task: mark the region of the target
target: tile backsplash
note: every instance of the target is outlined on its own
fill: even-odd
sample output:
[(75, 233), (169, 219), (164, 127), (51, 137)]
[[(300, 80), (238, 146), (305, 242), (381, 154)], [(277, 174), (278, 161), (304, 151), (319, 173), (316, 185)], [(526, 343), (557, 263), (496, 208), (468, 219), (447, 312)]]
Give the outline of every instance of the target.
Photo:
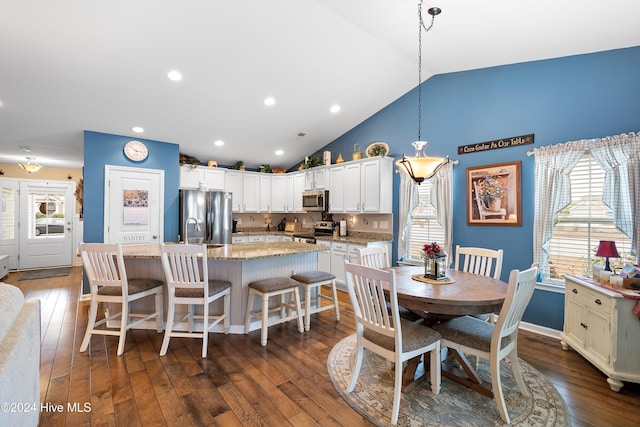
[[(233, 218), (238, 221), (238, 229), (257, 228), (262, 227), (266, 229), (270, 220), (270, 228), (274, 229), (281, 221), (284, 217), (288, 221), (292, 221), (296, 220), (301, 223), (302, 228), (312, 228), (314, 222), (322, 220), (322, 215), (319, 213), (299, 213), (295, 214), (269, 213), (244, 213), (240, 214), (234, 214)], [(347, 230), (374, 233), (392, 233), (393, 221), (393, 214), (333, 214), (333, 221), (338, 222), (341, 220), (347, 220)]]

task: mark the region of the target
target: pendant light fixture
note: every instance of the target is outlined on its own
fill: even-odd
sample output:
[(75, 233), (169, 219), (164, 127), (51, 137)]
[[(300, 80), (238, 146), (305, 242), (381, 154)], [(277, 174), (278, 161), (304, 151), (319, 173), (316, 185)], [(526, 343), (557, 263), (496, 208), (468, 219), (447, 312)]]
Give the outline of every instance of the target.
[(430, 178), (445, 164), (449, 162), (449, 158), (428, 157), (425, 151), (429, 142), (421, 140), (422, 91), (421, 89), (422, 81), (422, 31), (427, 32), (433, 27), (435, 16), (441, 13), (441, 9), (437, 7), (428, 8), (428, 12), (432, 17), (429, 27), (425, 26), (422, 15), (422, 0), (420, 0), (418, 4), (419, 38), (418, 36), (418, 134), (418, 140), (411, 143), (415, 149), (415, 154), (413, 158), (408, 158), (403, 154), (402, 159), (396, 162), (399, 169), (404, 170), (418, 185), (426, 179)]
[(26, 157), (27, 161), (26, 163), (19, 163), (19, 166), (23, 168), (26, 171), (31, 174), (37, 172), (41, 169), (41, 165), (37, 163), (35, 163), (35, 158), (33, 157)]

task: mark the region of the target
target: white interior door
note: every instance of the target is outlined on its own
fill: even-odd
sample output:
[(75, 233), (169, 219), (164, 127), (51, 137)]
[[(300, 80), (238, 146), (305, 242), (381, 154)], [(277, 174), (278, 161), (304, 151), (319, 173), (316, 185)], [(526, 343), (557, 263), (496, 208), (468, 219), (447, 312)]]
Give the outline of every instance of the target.
[(72, 265), (74, 211), (76, 202), (74, 196), (75, 182), (53, 181), (21, 180), (19, 185), (20, 221), (20, 228), (18, 269), (24, 269)]
[(19, 181), (12, 179), (0, 179), (0, 254), (8, 256), (8, 266), (10, 270), (17, 269), (18, 265), (19, 247), (19, 234), (18, 230), (19, 222)]
[(105, 170), (105, 200), (104, 243), (146, 243), (163, 241), (164, 183), (164, 170), (121, 167), (106, 165)]

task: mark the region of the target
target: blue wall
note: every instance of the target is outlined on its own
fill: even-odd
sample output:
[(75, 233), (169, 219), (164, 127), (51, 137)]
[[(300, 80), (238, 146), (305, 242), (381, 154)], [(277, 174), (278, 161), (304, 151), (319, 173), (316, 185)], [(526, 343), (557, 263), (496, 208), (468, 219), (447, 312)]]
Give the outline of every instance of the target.
[[(532, 238), (533, 218), (533, 158), (525, 154), (534, 147), (587, 138), (594, 138), (640, 130), (640, 47), (624, 49), (433, 76), (423, 84), (422, 138), (430, 142), (427, 154), (434, 156), (448, 156), (461, 162), (454, 167), (453, 237), (455, 245), (503, 248), (505, 252), (502, 279), (507, 281), (510, 270), (529, 268), (533, 258)], [(522, 226), (468, 226), (466, 222), (465, 184), (467, 167), (517, 161), (522, 161)], [(373, 141), (384, 141), (390, 146), (390, 155), (399, 158), (403, 154), (414, 155), (410, 143), (417, 139), (417, 89), (414, 89), (316, 153), (329, 149), (335, 158), (340, 151), (348, 159), (355, 142), (364, 148)], [(562, 329), (564, 294), (537, 290), (523, 320), (558, 330)], [(457, 146), (521, 135), (535, 133), (535, 144), (462, 155), (457, 154)], [(397, 231), (399, 177), (394, 176), (394, 236)]]
[[(83, 221), (83, 241), (88, 242), (103, 242), (104, 204), (105, 165), (123, 166), (150, 169), (164, 170), (165, 177), (164, 188), (164, 241), (177, 241), (178, 227), (179, 145), (116, 135), (85, 131), (84, 136), (84, 168), (83, 172), (84, 186)], [(132, 162), (123, 155), (123, 148), (126, 142), (135, 139), (145, 142), (149, 149), (149, 156), (143, 162)]]

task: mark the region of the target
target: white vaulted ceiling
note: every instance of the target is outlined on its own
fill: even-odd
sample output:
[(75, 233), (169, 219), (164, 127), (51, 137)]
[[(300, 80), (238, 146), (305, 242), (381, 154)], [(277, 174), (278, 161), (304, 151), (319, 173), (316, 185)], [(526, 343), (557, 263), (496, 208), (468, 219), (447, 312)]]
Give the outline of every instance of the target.
[[(30, 1), (0, 0), (0, 164), (24, 161), (26, 146), (39, 163), (52, 167), (81, 167), (83, 160), (83, 129), (175, 143), (183, 153), (227, 165), (241, 159), (249, 168), (265, 163), (288, 168), (417, 86), (417, 2), (413, 0), (118, 0), (104, 1), (90, 0)], [(424, 40), (423, 79), (438, 74), (640, 45), (640, 2), (633, 0), (596, 1), (592, 0), (456, 0), (424, 1), (424, 9), (438, 5), (443, 11)], [(166, 74), (175, 68), (185, 76), (181, 82), (171, 82)], [(272, 95), (277, 102), (269, 108), (262, 101)], [(342, 106), (339, 114), (328, 111), (334, 103)], [(133, 125), (146, 129), (141, 135), (131, 131)], [(221, 148), (212, 144), (217, 138), (226, 141)], [(280, 157), (273, 153), (279, 148), (285, 152)]]

